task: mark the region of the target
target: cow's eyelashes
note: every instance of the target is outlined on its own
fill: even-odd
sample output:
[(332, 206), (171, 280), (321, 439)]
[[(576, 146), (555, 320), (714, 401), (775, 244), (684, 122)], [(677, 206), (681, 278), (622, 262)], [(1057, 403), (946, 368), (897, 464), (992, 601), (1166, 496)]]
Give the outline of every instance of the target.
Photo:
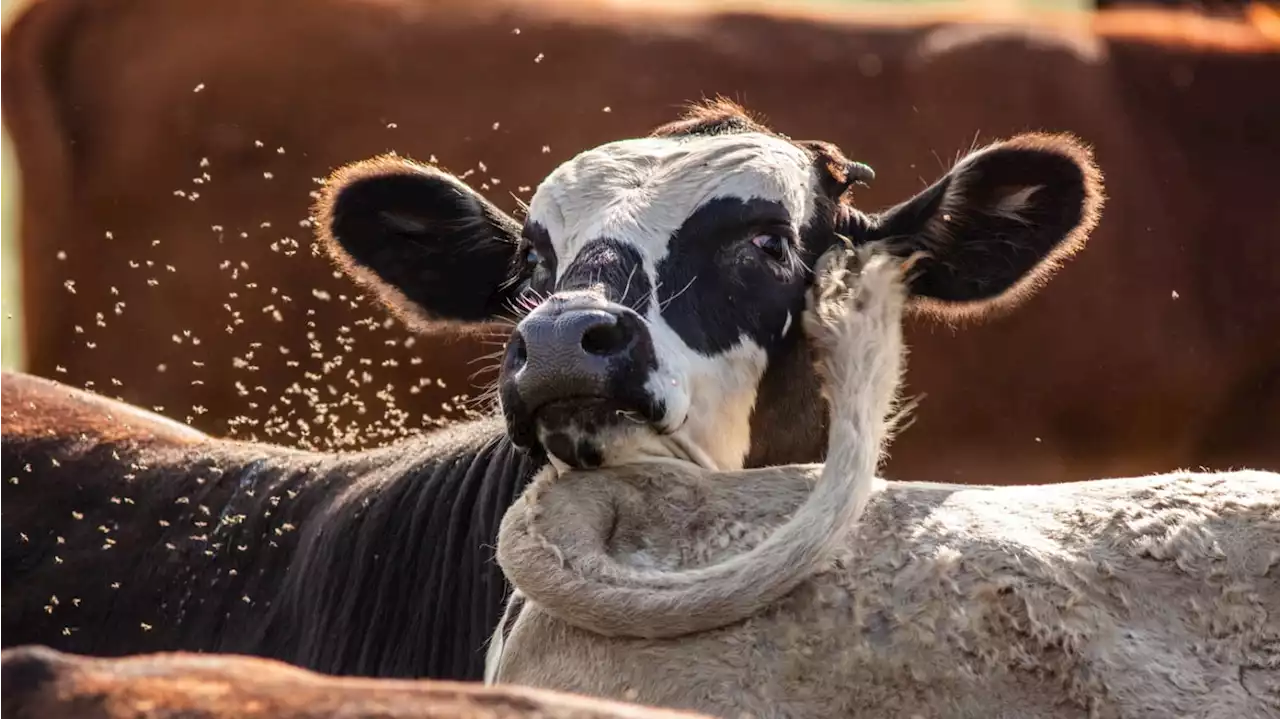
[(540, 250), (535, 242), (526, 238), (522, 242), (518, 250), (517, 255), (518, 261), (522, 270), (526, 275), (535, 272), (538, 268), (546, 265), (549, 255)]
[(750, 233), (750, 242), (757, 248), (775, 261), (784, 262), (789, 256), (791, 248), (795, 238), (789, 229), (775, 228), (767, 228), (765, 229), (757, 229)]
[(782, 259), (785, 255), (787, 247), (787, 239), (776, 233), (762, 233), (754, 236), (752, 242), (755, 246), (776, 259)]
[(539, 242), (526, 236), (521, 242), (515, 254), (517, 266), (516, 273), (520, 279), (522, 288), (539, 293), (543, 293), (549, 290), (554, 271), (554, 254), (549, 250), (539, 249)]
[(531, 243), (524, 248), (524, 262), (526, 266), (532, 268), (541, 262), (542, 256)]

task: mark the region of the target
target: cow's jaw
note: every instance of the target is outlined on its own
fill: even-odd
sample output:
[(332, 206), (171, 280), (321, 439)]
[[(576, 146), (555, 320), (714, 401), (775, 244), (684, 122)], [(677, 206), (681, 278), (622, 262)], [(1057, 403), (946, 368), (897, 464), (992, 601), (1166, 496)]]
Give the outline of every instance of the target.
[(655, 344), (659, 349), (659, 366), (646, 384), (646, 390), (668, 410), (661, 426), (670, 444), (691, 462), (708, 469), (724, 470), (742, 468), (750, 443), (750, 417), (756, 401), (758, 388), (767, 366), (766, 352), (746, 337), (728, 351), (712, 356), (702, 355), (686, 345), (661, 318), (651, 323)]

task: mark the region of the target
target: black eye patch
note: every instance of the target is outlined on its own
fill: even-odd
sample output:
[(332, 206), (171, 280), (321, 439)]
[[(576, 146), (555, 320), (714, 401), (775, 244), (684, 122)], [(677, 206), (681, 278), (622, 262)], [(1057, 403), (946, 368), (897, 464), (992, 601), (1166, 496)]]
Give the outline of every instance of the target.
[(658, 294), (662, 316), (690, 347), (705, 355), (720, 354), (736, 344), (744, 334), (767, 349), (779, 339), (788, 314), (802, 306), (804, 276), (802, 264), (794, 260), (784, 263), (772, 262), (748, 241), (757, 233), (791, 227), (789, 211), (780, 203), (764, 199), (716, 198), (696, 210), (670, 238), (667, 255), (657, 268)]

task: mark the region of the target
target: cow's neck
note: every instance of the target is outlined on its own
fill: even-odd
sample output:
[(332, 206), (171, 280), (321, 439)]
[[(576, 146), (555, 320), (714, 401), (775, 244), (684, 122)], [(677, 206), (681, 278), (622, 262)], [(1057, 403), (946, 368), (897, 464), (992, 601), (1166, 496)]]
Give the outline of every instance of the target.
[(751, 416), (751, 443), (745, 464), (747, 468), (790, 464), (820, 462), (825, 457), (827, 417), (827, 404), (821, 394), (820, 384), (803, 333), (797, 330), (791, 333), (790, 341), (769, 360)]

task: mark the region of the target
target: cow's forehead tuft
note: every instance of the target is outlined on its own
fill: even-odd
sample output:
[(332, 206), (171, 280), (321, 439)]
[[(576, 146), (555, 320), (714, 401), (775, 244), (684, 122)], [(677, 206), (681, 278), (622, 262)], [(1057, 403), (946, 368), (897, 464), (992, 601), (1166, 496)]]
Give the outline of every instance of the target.
[(571, 253), (581, 244), (597, 237), (664, 237), (678, 229), (680, 223), (706, 202), (719, 197), (774, 200), (788, 209), (796, 222), (803, 223), (813, 210), (815, 183), (813, 160), (806, 150), (780, 137), (750, 131), (731, 135), (642, 138), (612, 142), (583, 152), (559, 166), (542, 182), (530, 203), (529, 219), (548, 229), (559, 250)]

